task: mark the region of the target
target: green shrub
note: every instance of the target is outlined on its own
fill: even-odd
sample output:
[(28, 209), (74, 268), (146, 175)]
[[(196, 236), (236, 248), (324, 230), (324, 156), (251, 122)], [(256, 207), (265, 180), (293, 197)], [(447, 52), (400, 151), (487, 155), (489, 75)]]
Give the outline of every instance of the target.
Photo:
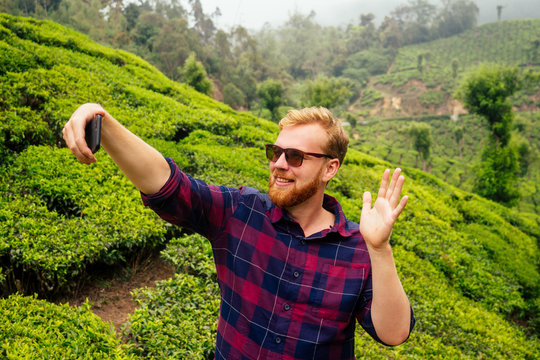
[(5, 272), (15, 272), (24, 286), (24, 292), (39, 291), (43, 294), (55, 293), (70, 285), (70, 281), (83, 274), (87, 265), (96, 262), (115, 263), (123, 260), (129, 252), (146, 247), (153, 247), (164, 242), (166, 227), (152, 211), (143, 208), (139, 193), (105, 153), (97, 153), (98, 162), (90, 167), (78, 163), (67, 149), (56, 149), (41, 146), (29, 148), (20, 154), (5, 176), (6, 180), (0, 199), (0, 253), (7, 261), (1, 262)]
[(72, 307), (68, 305), (57, 305), (32, 297), (26, 297), (19, 295), (13, 295), (8, 298), (0, 300), (0, 357), (7, 359), (72, 359), (76, 360), (85, 359), (91, 360), (100, 359), (134, 359), (126, 354), (110, 324), (106, 324), (91, 312), (89, 302), (79, 307)]
[[(184, 85), (172, 82), (137, 57), (93, 44), (87, 38), (52, 23), (0, 14), (0, 48), (10, 57), (1, 60), (10, 70), (1, 71), (0, 134), (0, 282), (4, 280), (3, 293), (13, 292), (20, 288), (46, 295), (70, 288), (90, 264), (119, 263), (142, 247), (158, 247), (181, 232), (160, 221), (154, 213), (142, 207), (138, 193), (102, 150), (97, 153), (98, 163), (88, 167), (77, 163), (67, 149), (53, 148), (62, 145), (58, 131), (78, 104), (88, 101), (100, 101), (119, 120), (166, 155), (175, 158), (181, 169), (211, 183), (234, 186), (251, 185), (263, 191), (267, 189), (268, 170), (262, 145), (275, 140), (277, 125), (245, 113), (240, 114)], [(376, 195), (384, 168), (402, 167), (406, 178), (404, 193), (410, 196), (408, 206), (400, 217), (391, 237), (398, 272), (418, 318), (417, 326), (408, 343), (392, 349), (377, 345), (359, 329), (356, 350), (358, 358), (466, 358), (539, 358), (538, 338), (525, 335), (538, 330), (539, 265), (540, 259), (537, 240), (540, 235), (538, 211), (530, 213), (505, 208), (442, 182), (444, 176), (467, 190), (479, 143), (486, 131), (472, 116), (461, 116), (456, 124), (468, 130), (463, 134), (462, 158), (454, 141), (454, 123), (446, 116), (428, 116), (414, 120), (429, 123), (436, 139), (432, 151), (432, 175), (414, 169), (415, 153), (405, 130), (411, 118), (381, 119), (371, 118), (356, 129), (361, 139), (352, 143), (343, 167), (327, 188), (329, 193), (339, 198), (346, 215), (354, 221), (359, 218), (364, 190)], [(219, 299), (211, 253), (207, 240), (191, 236), (171, 240), (163, 256), (173, 263), (180, 274), (154, 288), (135, 292), (140, 305), (124, 335), (131, 355), (149, 358), (207, 358), (212, 356)], [(522, 114), (517, 131), (530, 143), (533, 153), (539, 147), (537, 114)], [(378, 78), (397, 87), (421, 75), (396, 61), (392, 73)], [(538, 172), (531, 171), (522, 184), (531, 194), (528, 205), (536, 210)], [(11, 306), (7, 317), (19, 322), (30, 311)], [(111, 329), (89, 327), (98, 345), (102, 336), (108, 337)], [(50, 343), (60, 347), (68, 343), (51, 334)], [(440, 78), (424, 70), (430, 85), (436, 84)], [(25, 324), (26, 332), (41, 331), (41, 325)], [(20, 350), (38, 355), (21, 341)], [(538, 169), (534, 158), (529, 169)]]
[(372, 106), (375, 102), (384, 98), (384, 97), (379, 91), (372, 89), (369, 88), (364, 91), (362, 95), (361, 100), (360, 102), (362, 106)]
[(220, 297), (210, 243), (199, 235), (187, 235), (178, 239), (173, 239), (163, 253), (163, 257), (174, 265), (178, 273), (171, 279), (157, 283), (155, 289), (142, 289), (135, 291), (134, 296), (139, 306), (129, 320), (124, 336), (130, 345), (130, 353), (144, 358), (163, 359), (179, 359), (183, 358), (204, 359), (212, 359), (215, 346)]
[(419, 100), (422, 104), (423, 105), (428, 107), (433, 105), (434, 106), (438, 106), (444, 103), (445, 97), (444, 93), (440, 91), (432, 90), (428, 90), (418, 96)]

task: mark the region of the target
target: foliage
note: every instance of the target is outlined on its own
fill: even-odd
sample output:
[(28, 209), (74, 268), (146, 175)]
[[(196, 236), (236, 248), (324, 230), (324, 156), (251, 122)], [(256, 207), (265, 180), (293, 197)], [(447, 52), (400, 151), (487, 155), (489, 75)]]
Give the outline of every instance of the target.
[(519, 174), (519, 156), (512, 146), (499, 147), (492, 143), (486, 146), (482, 154), (482, 162), (479, 164), (477, 172), (477, 181), (474, 188), (475, 192), (489, 199), (512, 206), (516, 204), (520, 196), (519, 190), (516, 186), (517, 178)]
[[(150, 62), (171, 79), (180, 81), (182, 66), (190, 54), (194, 53), (216, 88), (216, 98), (227, 88), (229, 96), (233, 85), (245, 95), (245, 102), (242, 107), (251, 110), (258, 105), (257, 86), (269, 78), (279, 80), (289, 89), (307, 80), (314, 80), (320, 75), (331, 77), (343, 77), (353, 81), (352, 93), (357, 96), (370, 81), (369, 76), (391, 72), (400, 73), (411, 70), (411, 66), (402, 67), (403, 54), (410, 60), (406, 44), (419, 44), (423, 51), (413, 53), (414, 62), (427, 49), (437, 53), (430, 66), (423, 65), (419, 73), (424, 74), (431, 69), (438, 69), (429, 79), (420, 79), (431, 83), (428, 87), (441, 86), (444, 92), (451, 92), (454, 83), (448, 57), (449, 52), (466, 68), (479, 60), (468, 61), (478, 50), (477, 45), (472, 52), (469, 41), (478, 41), (482, 52), (488, 51), (490, 60), (504, 58), (503, 62), (515, 63), (518, 57), (521, 64), (535, 64), (538, 51), (537, 26), (535, 21), (525, 20), (519, 23), (488, 24), (475, 28), (479, 8), (470, 0), (447, 0), (435, 5), (426, 0), (412, 0), (397, 6), (376, 28), (373, 14), (361, 14), (358, 21), (340, 27), (322, 26), (315, 22), (315, 13), (304, 14), (297, 12), (290, 14), (284, 24), (276, 28), (265, 25), (257, 32), (248, 30), (240, 25), (227, 30), (218, 29), (214, 21), (220, 14), (218, 8), (212, 13), (204, 13), (200, 0), (185, 2), (158, 0), (135, 3), (121, 0), (110, 2), (71, 0), (43, 0), (43, 4), (59, 6), (40, 6), (39, 2), (4, 1), (4, 10), (13, 14), (47, 18), (73, 28), (86, 34), (96, 41), (133, 52)], [(415, 74), (404, 73), (392, 78), (392, 84), (405, 84)], [(296, 107), (300, 102), (300, 96), (290, 93), (285, 98), (286, 105)], [(447, 49), (440, 49), (441, 40), (449, 39), (453, 46)], [(203, 88), (202, 93), (212, 92)], [(229, 104), (233, 103), (228, 95)]]
[[(67, 149), (58, 149), (43, 146), (29, 148), (19, 155), (6, 174), (7, 181), (3, 185), (0, 200), (0, 245), (3, 271), (9, 276), (4, 292), (10, 289), (29, 293), (36, 291), (44, 295), (50, 295), (67, 290), (77, 278), (85, 273), (86, 266), (98, 262), (113, 264), (121, 261), (138, 248), (153, 247), (163, 241), (166, 230), (151, 211), (141, 211), (139, 194), (115, 166), (110, 157), (98, 154), (99, 162), (95, 167), (87, 167), (77, 163)], [(109, 189), (115, 189), (113, 194)]]
[(368, 50), (363, 50), (356, 53), (347, 58), (347, 69), (358, 69), (356, 70), (364, 69), (371, 75), (376, 75), (386, 73), (392, 62), (394, 56), (393, 52), (386, 49), (370, 49)]
[(223, 92), (224, 99), (223, 100), (224, 103), (230, 106), (234, 109), (239, 109), (244, 105), (246, 101), (245, 96), (241, 90), (237, 88), (234, 84), (230, 83), (224, 87)]
[(360, 102), (362, 106), (373, 106), (375, 102), (384, 98), (384, 96), (379, 91), (372, 89), (366, 89), (362, 94)]
[(422, 123), (412, 123), (409, 129), (409, 133), (413, 140), (413, 147), (418, 153), (424, 164), (423, 168), (424, 172), (426, 168), (426, 162), (430, 157), (432, 142), (431, 132), (431, 128), (428, 124)]
[(320, 76), (314, 81), (308, 81), (307, 87), (303, 97), (303, 105), (307, 107), (314, 106), (321, 106), (330, 109), (337, 107), (347, 101), (352, 95), (350, 89), (352, 86), (349, 82), (344, 79), (336, 78), (329, 78), (324, 76)]
[(510, 139), (513, 118), (512, 105), (509, 99), (521, 86), (521, 80), (517, 68), (513, 68), (489, 65), (481, 67), (466, 78), (463, 82), (457, 94), (458, 98), (462, 100), (466, 108), (472, 113), (478, 114), (486, 119), (496, 142), (503, 147), (507, 145)]
[(516, 92), (523, 84), (516, 68), (493, 67), (483, 67), (465, 79), (460, 89), (459, 96), (471, 113), (478, 114), (487, 120), (492, 137), (485, 146), (475, 188), (478, 193), (490, 199), (513, 206), (520, 195), (515, 186), (519, 169), (519, 159), (514, 149), (509, 145), (514, 116), (511, 103), (508, 98)]
[(133, 357), (126, 355), (124, 347), (120, 343), (110, 325), (103, 322), (90, 310), (90, 304), (86, 303), (79, 307), (74, 307), (67, 305), (56, 305), (43, 300), (39, 300), (35, 297), (26, 297), (19, 295), (13, 295), (8, 298), (0, 299), (0, 353), (3, 358), (10, 359), (86, 359), (90, 360), (99, 359), (133, 359)]
[[(18, 137), (4, 132), (1, 144), (7, 154), (0, 165), (0, 279), (5, 278), (4, 293), (15, 292), (18, 286), (46, 295), (71, 286), (89, 264), (118, 263), (141, 247), (169, 246), (162, 255), (174, 263), (179, 275), (152, 288), (135, 292), (140, 306), (125, 331), (124, 340), (133, 358), (212, 358), (219, 301), (209, 243), (195, 236), (180, 237), (181, 230), (171, 228), (142, 207), (137, 193), (104, 152), (97, 153), (98, 162), (90, 167), (76, 164), (58, 135), (62, 125), (81, 101), (99, 101), (127, 127), (177, 163), (181, 169), (207, 182), (238, 187), (247, 184), (263, 191), (267, 188), (268, 171), (262, 144), (274, 141), (278, 125), (231, 109), (186, 86), (174, 82), (137, 57), (98, 45), (87, 38), (52, 23), (0, 15), (0, 43), (9, 55), (8, 70), (0, 73), (1, 89), (0, 115), (16, 128)], [(540, 348), (537, 340), (540, 254), (537, 241), (540, 235), (538, 214), (507, 208), (444, 183), (466, 181), (481, 139), (489, 131), (472, 116), (462, 117), (455, 123), (446, 115), (415, 119), (430, 124), (434, 141), (430, 157), (434, 175), (411, 168), (416, 154), (407, 130), (410, 119), (368, 120), (356, 126), (360, 136), (355, 146), (385, 159), (384, 161), (351, 148), (337, 177), (329, 184), (328, 193), (338, 197), (348, 218), (356, 221), (362, 205), (362, 191), (376, 192), (383, 169), (401, 165), (407, 178), (404, 191), (410, 200), (391, 237), (397, 268), (419, 321), (409, 343), (390, 349), (378, 346), (358, 329), (356, 351), (358, 358), (539, 358)], [(55, 331), (55, 326), (77, 326), (66, 331), (77, 340), (85, 341), (88, 328), (94, 341), (77, 347), (82, 352), (110, 337), (110, 326), (97, 321), (98, 327), (81, 325), (82, 314), (66, 323), (65, 308), (42, 301), (37, 313), (43, 315), (52, 331), (42, 343), (68, 344)], [(518, 114), (515, 129), (527, 140), (534, 154), (539, 145), (538, 114)], [(30, 311), (7, 304), (9, 318), (23, 324), (26, 333), (42, 331), (38, 324), (21, 322)], [(463, 161), (456, 160), (454, 127), (463, 125)], [(534, 194), (533, 184), (539, 184), (534, 155), (524, 187)], [(200, 37), (208, 33), (204, 16), (199, 16)], [(23, 344), (19, 347), (28, 356), (34, 353)], [(122, 357), (123, 345), (113, 345)], [(64, 309), (50, 313), (47, 309)]]
[(439, 91), (429, 90), (418, 96), (419, 100), (424, 106), (428, 107), (433, 105), (436, 106), (443, 104), (445, 98), (443, 93)]
[(196, 359), (211, 359), (214, 351), (220, 297), (216, 279), (210, 243), (199, 235), (187, 235), (181, 238), (171, 240), (167, 250), (163, 252), (163, 257), (175, 266), (177, 274), (168, 280), (158, 282), (155, 289), (141, 289), (136, 291), (134, 295), (139, 306), (131, 317), (124, 334), (124, 339), (130, 342), (130, 353), (142, 358), (173, 359), (190, 357)]
[(207, 95), (211, 93), (212, 87), (212, 83), (208, 78), (206, 72), (202, 63), (196, 60), (195, 54), (193, 52), (186, 60), (183, 68), (181, 74), (182, 79), (196, 90), (202, 93)]
[(283, 86), (281, 82), (277, 80), (268, 79), (259, 85), (257, 89), (257, 94), (261, 100), (262, 105), (271, 112), (273, 122), (279, 120), (279, 106), (283, 104), (284, 98), (284, 90)]
[[(431, 148), (430, 173), (444, 181), (468, 191), (472, 191), (476, 179), (477, 169), (475, 165), (481, 161), (482, 149), (489, 137), (489, 133), (486, 123), (477, 117), (468, 115), (460, 116), (458, 120), (453, 120), (447, 115), (410, 118), (377, 119), (370, 117), (359, 123), (351, 137), (351, 146), (364, 152), (383, 159), (401, 167), (405, 166), (412, 167), (418, 166), (416, 162), (416, 153), (407, 130), (411, 122), (415, 121), (428, 123), (431, 127), (434, 141)], [(540, 121), (540, 113), (517, 113), (512, 138), (517, 140), (511, 142), (511, 147), (518, 148), (521, 139), (529, 144), (531, 154), (520, 159), (520, 166), (529, 162), (528, 171), (519, 179), (516, 188), (521, 189), (522, 197), (516, 206), (521, 212), (540, 213), (540, 192), (538, 191), (540, 182)], [(458, 141), (455, 133), (462, 134)], [(358, 136), (358, 140), (353, 139)]]

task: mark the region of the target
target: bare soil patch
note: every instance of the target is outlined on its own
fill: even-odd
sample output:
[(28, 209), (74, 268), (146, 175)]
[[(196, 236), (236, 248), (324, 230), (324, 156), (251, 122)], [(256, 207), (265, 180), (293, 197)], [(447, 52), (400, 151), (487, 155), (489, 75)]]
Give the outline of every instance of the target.
[(173, 276), (174, 272), (173, 267), (160, 258), (159, 254), (154, 254), (139, 263), (130, 266), (109, 268), (97, 272), (71, 296), (64, 297), (57, 302), (60, 303), (67, 303), (73, 306), (78, 306), (84, 303), (87, 299), (92, 304), (91, 308), (94, 313), (100, 317), (103, 321), (112, 323), (117, 333), (121, 332), (124, 324), (129, 320), (129, 316), (133, 313), (137, 306), (131, 294), (134, 289), (146, 287), (154, 287), (157, 281), (167, 279)]

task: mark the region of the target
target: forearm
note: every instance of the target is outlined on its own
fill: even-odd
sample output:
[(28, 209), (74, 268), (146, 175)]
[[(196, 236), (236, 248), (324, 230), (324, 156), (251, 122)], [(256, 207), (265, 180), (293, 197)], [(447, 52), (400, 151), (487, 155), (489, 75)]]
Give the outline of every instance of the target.
[(158, 192), (168, 179), (170, 174), (170, 168), (168, 164), (161, 154), (154, 148), (132, 133), (118, 122), (109, 114), (106, 111), (103, 117), (101, 143), (104, 148), (121, 170), (140, 191), (147, 194), (152, 194)]
[(397, 345), (405, 341), (409, 334), (411, 317), (409, 300), (406, 295), (398, 276), (394, 261), (391, 247), (388, 243), (387, 246), (382, 249), (375, 250), (368, 247), (370, 255), (372, 268), (372, 287), (373, 293), (371, 309), (372, 320), (378, 337), (385, 343), (389, 345)]

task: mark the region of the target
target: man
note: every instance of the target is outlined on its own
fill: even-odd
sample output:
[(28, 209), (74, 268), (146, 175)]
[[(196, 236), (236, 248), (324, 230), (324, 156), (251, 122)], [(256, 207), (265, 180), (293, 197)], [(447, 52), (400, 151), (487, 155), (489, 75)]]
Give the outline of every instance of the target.
[(242, 187), (238, 189), (208, 185), (180, 171), (172, 159), (168, 159), (126, 129), (98, 104), (85, 104), (75, 111), (63, 131), (67, 145), (80, 162), (90, 164), (96, 160), (84, 141), (84, 125), (97, 114), (103, 115), (102, 144), (113, 160), (142, 193), (143, 202), (167, 221), (200, 233), (211, 240), (221, 296), (215, 359), (353, 359), (355, 318), (372, 337), (386, 345), (398, 345), (407, 339), (414, 324), (411, 308), (396, 271), (389, 239), (393, 225), (406, 204), (407, 197), (400, 198), (404, 179), (397, 168), (390, 181), (390, 170), (384, 171), (377, 199), (372, 209), (370, 192), (364, 193), (360, 225), (346, 219), (338, 202), (324, 193), (326, 185), (336, 174), (346, 154), (348, 139), (339, 121), (324, 107), (290, 111), (280, 123), (281, 130), (274, 144), (266, 144), (266, 154), (270, 164), (269, 195), (263, 194), (252, 188)]

